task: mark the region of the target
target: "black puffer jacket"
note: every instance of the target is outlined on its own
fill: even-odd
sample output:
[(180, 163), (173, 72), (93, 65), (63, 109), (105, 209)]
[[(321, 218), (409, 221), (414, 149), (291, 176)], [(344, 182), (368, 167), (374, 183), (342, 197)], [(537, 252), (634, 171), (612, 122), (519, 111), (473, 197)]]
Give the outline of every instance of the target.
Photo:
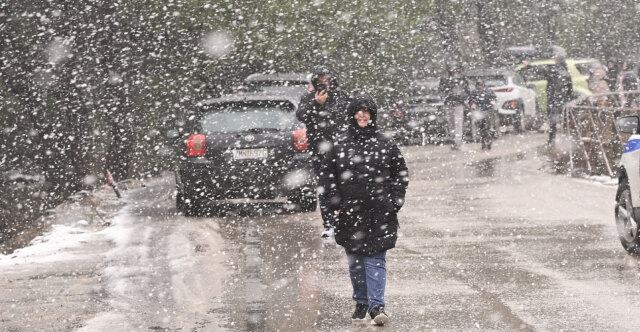
[[(307, 131), (307, 135), (310, 151), (316, 153), (325, 151), (319, 151), (319, 147), (322, 142), (333, 142), (340, 134), (346, 130), (348, 121), (347, 108), (349, 101), (349, 95), (345, 92), (339, 89), (337, 80), (326, 66), (319, 66), (315, 70), (311, 80), (315, 89), (301, 98), (299, 107), (296, 113), (296, 117), (305, 124)], [(328, 92), (328, 97), (324, 104), (321, 105), (316, 102), (315, 97), (316, 92), (315, 87), (317, 78), (321, 75), (331, 76), (331, 87)]]
[[(371, 97), (362, 95), (354, 98), (349, 107), (350, 116), (348, 133), (340, 137), (333, 145), (332, 149), (328, 151), (323, 159), (319, 184), (327, 196), (329, 207), (335, 211), (340, 210), (338, 220), (335, 226), (335, 234), (336, 242), (344, 247), (350, 252), (368, 256), (394, 247), (397, 239), (398, 220), (396, 214), (403, 205), (408, 184), (408, 170), (404, 159), (396, 144), (377, 132), (376, 123), (377, 108)], [(371, 123), (365, 128), (359, 127), (353, 116), (361, 107), (371, 111)]]
[(573, 89), (572, 80), (570, 74), (566, 68), (566, 64), (560, 63), (550, 67), (548, 74), (546, 91), (547, 97), (547, 106), (549, 112), (560, 112), (565, 103), (571, 100), (573, 96)]

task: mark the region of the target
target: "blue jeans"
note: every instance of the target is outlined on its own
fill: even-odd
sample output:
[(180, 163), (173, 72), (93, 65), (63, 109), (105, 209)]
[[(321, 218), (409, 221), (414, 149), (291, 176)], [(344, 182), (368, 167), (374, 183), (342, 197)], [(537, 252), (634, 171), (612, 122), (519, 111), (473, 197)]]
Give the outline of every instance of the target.
[(364, 256), (347, 252), (349, 267), (350, 277), (353, 288), (353, 298), (357, 303), (369, 305), (369, 312), (376, 307), (385, 306), (384, 296), (386, 284), (386, 250), (371, 256)]
[[(327, 229), (333, 226), (334, 222), (333, 221), (333, 213), (329, 209), (327, 205), (326, 199), (326, 195), (322, 194), (318, 194), (318, 201), (320, 209), (321, 216), (323, 221), (323, 226)], [(323, 156), (315, 154), (312, 158), (312, 163), (314, 171), (316, 178), (316, 182), (319, 183), (320, 169)]]

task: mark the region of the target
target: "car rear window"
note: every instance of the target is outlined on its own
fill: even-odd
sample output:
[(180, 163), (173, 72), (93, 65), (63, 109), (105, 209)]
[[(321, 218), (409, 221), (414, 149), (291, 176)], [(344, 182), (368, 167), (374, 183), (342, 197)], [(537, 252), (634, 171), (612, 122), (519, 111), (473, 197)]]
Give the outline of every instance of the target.
[(576, 63), (575, 65), (577, 70), (583, 75), (588, 76), (593, 70), (598, 68), (605, 69), (605, 66), (598, 62), (587, 62), (585, 63)]
[(219, 105), (208, 105), (203, 107), (199, 124), (202, 130), (206, 132), (217, 132), (230, 133), (247, 131), (257, 129), (278, 131), (291, 129), (295, 123), (295, 116), (293, 112), (293, 106), (289, 103), (232, 103)]

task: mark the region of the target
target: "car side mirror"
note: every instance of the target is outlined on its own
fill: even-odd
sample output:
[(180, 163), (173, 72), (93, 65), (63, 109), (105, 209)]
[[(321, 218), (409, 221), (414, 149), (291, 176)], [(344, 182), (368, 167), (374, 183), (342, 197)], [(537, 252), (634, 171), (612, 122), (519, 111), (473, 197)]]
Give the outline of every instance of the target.
[(536, 85), (534, 84), (527, 84), (526, 87), (530, 89), (535, 89), (536, 87)]
[(631, 134), (635, 134), (639, 133), (638, 126), (640, 122), (640, 118), (637, 116), (624, 116), (617, 119), (616, 118), (616, 123), (620, 131), (624, 133)]

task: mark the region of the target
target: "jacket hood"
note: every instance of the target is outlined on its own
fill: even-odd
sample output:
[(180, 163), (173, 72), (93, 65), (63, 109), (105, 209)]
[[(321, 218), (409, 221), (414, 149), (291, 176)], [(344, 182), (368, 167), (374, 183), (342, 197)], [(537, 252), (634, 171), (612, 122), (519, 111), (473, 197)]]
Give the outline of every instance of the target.
[(331, 89), (336, 89), (339, 85), (337, 80), (333, 73), (328, 67), (324, 65), (319, 65), (321, 66), (316, 66), (312, 75), (311, 80), (314, 89), (316, 89), (316, 80), (317, 80), (319, 76), (329, 76), (330, 78), (331, 85)]
[(360, 128), (357, 123), (354, 117), (359, 110), (363, 108), (369, 110), (371, 117), (371, 121), (368, 127), (375, 127), (377, 119), (377, 106), (375, 102), (371, 96), (364, 94), (354, 95), (348, 107), (348, 112), (350, 120), (350, 126), (356, 128), (356, 129)]

